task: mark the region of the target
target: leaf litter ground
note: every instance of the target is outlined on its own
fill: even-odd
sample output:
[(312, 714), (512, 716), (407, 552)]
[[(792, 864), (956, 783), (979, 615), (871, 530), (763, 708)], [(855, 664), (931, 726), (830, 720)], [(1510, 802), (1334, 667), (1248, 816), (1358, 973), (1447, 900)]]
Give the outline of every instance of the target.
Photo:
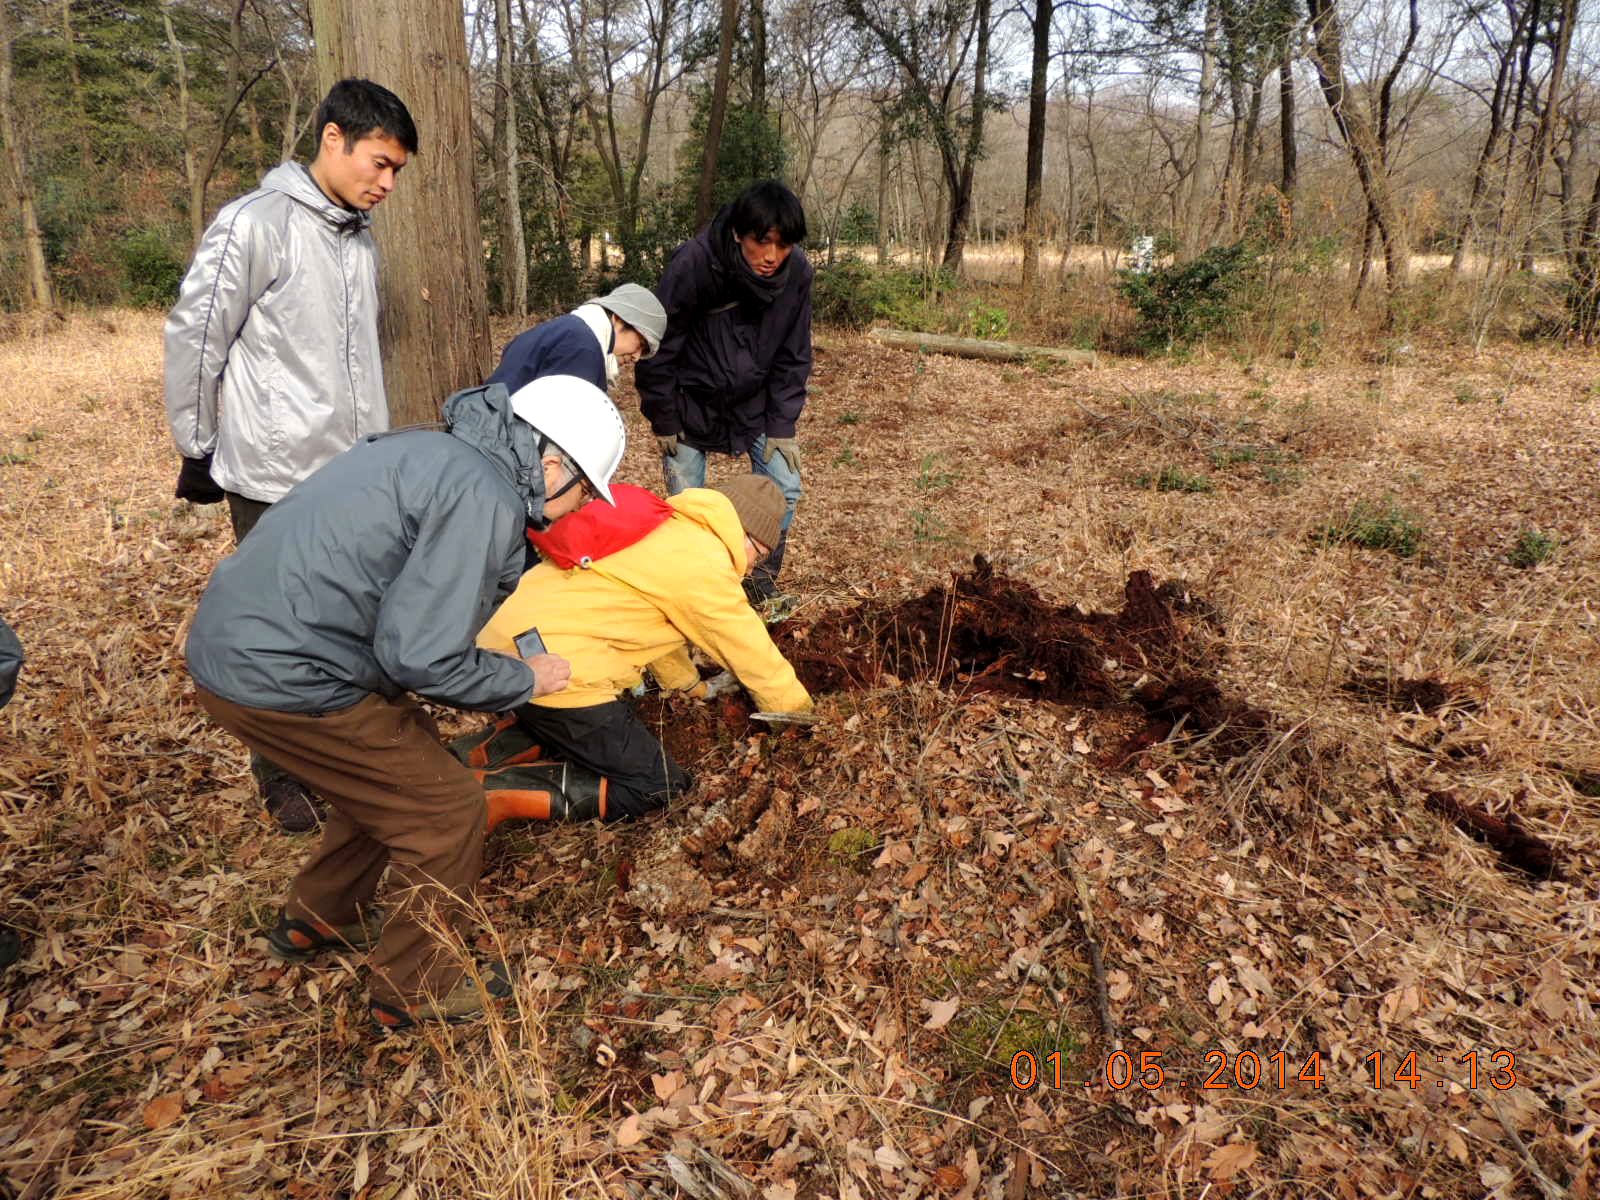
[[(0, 345), (0, 364), (20, 385), (0, 424), (0, 605), (31, 651), (23, 693), (0, 717), (0, 899), (28, 950), (0, 985), (0, 1190), (40, 1196), (1169, 1196), (1593, 1195), (1600, 1061), (1596, 1046), (1596, 733), (1593, 359), (1511, 350), (1463, 363), (1446, 348), (1407, 363), (1274, 364), (1119, 362), (1059, 375), (883, 352), (856, 338), (824, 336), (805, 431), (809, 496), (795, 529), (789, 585), (802, 603), (779, 635), (819, 694), (823, 723), (810, 733), (753, 727), (741, 707), (649, 698), (644, 709), (700, 780), (685, 802), (635, 827), (515, 829), (492, 840), (481, 904), (518, 973), (518, 1004), (504, 1023), (416, 1042), (367, 1034), (360, 962), (282, 968), (256, 938), (308, 843), (273, 833), (254, 805), (242, 753), (195, 711), (180, 656), (188, 615), (228, 536), (222, 513), (175, 504), (159, 395), (159, 317), (110, 313)], [(1402, 508), (1424, 533), (1407, 558), (1325, 538), (1361, 502)], [(1558, 877), (1545, 883), (1479, 842), (1485, 819), (1551, 847)], [(1528, 529), (1560, 545), (1550, 562), (1518, 570), (1511, 550)], [(645, 428), (630, 409), (629, 478), (654, 482)], [(1009, 1076), (1018, 1054), (1033, 1055), (1047, 1078), (1025, 1092)], [(1515, 1054), (1515, 1085), (1492, 1087), (1495, 1052)], [(1160, 481), (1205, 475), (1211, 491), (1164, 490)], [(1297, 1078), (1316, 1053), (1323, 1083)]]

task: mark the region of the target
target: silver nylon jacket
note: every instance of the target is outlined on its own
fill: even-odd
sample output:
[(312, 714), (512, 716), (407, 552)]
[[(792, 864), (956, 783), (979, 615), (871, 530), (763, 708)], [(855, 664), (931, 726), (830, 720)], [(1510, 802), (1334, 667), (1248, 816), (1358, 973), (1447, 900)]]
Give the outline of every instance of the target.
[(544, 491), (537, 430), (514, 416), (505, 386), (495, 384), (455, 393), (443, 406), (447, 431), (418, 427), (364, 440), (319, 470), (266, 512), (233, 554), (216, 566), (199, 604), (185, 648), (189, 670), (197, 685), (235, 704), (281, 712), (318, 713), (346, 708), (375, 693), (391, 698), (408, 691), (462, 709), (504, 712), (529, 700), (534, 676), (523, 660), (477, 648), (475, 636), (520, 578), (525, 562), (525, 522), (543, 520)]
[(260, 188), (225, 205), (202, 239), (165, 326), (165, 398), (170, 427), (180, 454), (194, 459), (215, 451), (211, 474), (221, 488), (269, 504), (363, 436), (390, 428), (378, 343), (377, 252), (368, 214), (343, 209), (323, 195), (305, 167), (291, 161), (268, 172)]

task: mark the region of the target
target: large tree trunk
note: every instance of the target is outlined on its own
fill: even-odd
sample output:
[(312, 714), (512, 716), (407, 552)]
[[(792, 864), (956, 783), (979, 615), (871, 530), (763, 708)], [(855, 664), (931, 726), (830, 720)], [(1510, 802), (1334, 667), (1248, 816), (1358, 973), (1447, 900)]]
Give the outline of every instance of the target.
[(497, 42), (496, 77), (499, 103), (503, 118), (502, 143), (498, 149), (502, 157), (500, 200), (503, 246), (505, 298), (508, 314), (523, 318), (528, 312), (528, 263), (520, 192), (518, 124), (514, 75), (514, 46), (509, 0), (496, 0)]
[(712, 99), (704, 137), (702, 169), (695, 214), (695, 227), (703, 226), (711, 217), (717, 163), (730, 83), (732, 47), (737, 28), (738, 0), (722, 0), (719, 49), (713, 84)]
[(0, 0), (0, 140), (3, 144), (7, 163), (14, 182), (22, 219), (24, 248), (28, 266), (30, 307), (44, 310), (54, 306), (54, 296), (29, 171), (20, 140), (13, 97), (13, 70), (12, 49), (14, 34), (7, 5)]
[(1023, 240), (1023, 287), (1025, 292), (1031, 291), (1037, 283), (1039, 263), (1040, 219), (1046, 126), (1050, 29), (1053, 11), (1053, 0), (1036, 0), (1033, 16), (1033, 34), (1025, 174)]
[(417, 122), (422, 146), (393, 194), (375, 212), (375, 226), (382, 253), (381, 296), (385, 378), (392, 421), (396, 426), (437, 420), (441, 402), (451, 391), (480, 383), (492, 367), (473, 156), (465, 30), (461, 5), (437, 0), (311, 0), (320, 86), (325, 90), (342, 77), (359, 76), (380, 80), (404, 100)]

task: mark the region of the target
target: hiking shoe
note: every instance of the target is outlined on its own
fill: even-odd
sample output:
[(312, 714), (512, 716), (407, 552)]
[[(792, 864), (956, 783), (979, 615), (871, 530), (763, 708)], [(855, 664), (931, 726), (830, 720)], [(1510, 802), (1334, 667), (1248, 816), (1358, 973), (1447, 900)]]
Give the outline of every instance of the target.
[(467, 767), (481, 769), (502, 767), (538, 761), (543, 758), (543, 749), (521, 726), (515, 714), (507, 714), (486, 727), (458, 738), (449, 743), (450, 752)]
[(324, 810), (320, 802), (303, 783), (288, 776), (276, 776), (265, 785), (262, 794), (266, 809), (283, 832), (302, 833), (314, 831), (320, 826)]
[(361, 921), (336, 927), (319, 921), (307, 921), (288, 917), (286, 911), (280, 910), (276, 925), (265, 934), (270, 954), (281, 961), (292, 963), (303, 962), (326, 950), (363, 952), (377, 944), (383, 925), (383, 914), (379, 911), (370, 912)]
[(485, 993), (490, 1000), (504, 999), (513, 993), (506, 962), (496, 961), (484, 965), (481, 981), (469, 970), (448, 993), (439, 998), (405, 1005), (393, 1005), (373, 1000), (369, 1007), (371, 1019), (379, 1029), (398, 1031), (411, 1029), (422, 1024), (462, 1024), (481, 1018), (486, 1010)]

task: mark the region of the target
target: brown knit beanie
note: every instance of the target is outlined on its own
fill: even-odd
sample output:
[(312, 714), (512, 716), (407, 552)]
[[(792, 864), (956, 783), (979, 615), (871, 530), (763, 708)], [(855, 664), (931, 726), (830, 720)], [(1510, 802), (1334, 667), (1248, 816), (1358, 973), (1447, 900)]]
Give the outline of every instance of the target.
[(781, 523), (788, 507), (781, 490), (773, 480), (764, 476), (751, 474), (736, 477), (713, 488), (730, 499), (745, 532), (752, 538), (770, 550), (776, 547), (781, 535)]

